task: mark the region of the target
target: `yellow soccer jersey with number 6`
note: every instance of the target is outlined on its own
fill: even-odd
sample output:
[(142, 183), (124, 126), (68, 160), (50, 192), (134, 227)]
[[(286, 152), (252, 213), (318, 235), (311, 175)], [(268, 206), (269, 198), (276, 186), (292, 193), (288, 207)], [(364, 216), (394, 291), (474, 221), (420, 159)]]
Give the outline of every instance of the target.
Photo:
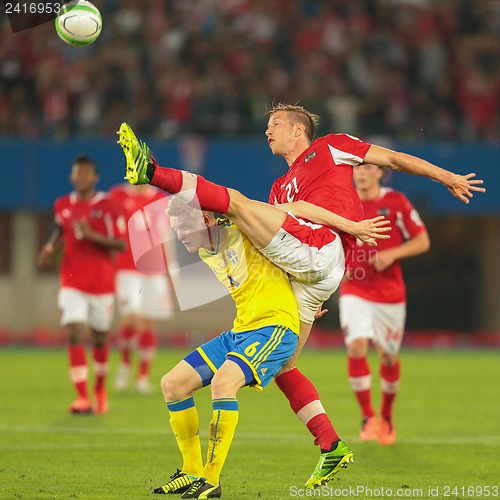
[(234, 322), (233, 331), (238, 332), (254, 330), (265, 326), (278, 325), (286, 326), (298, 335), (299, 329), (299, 322), (296, 301), (287, 275), (265, 257), (254, 247), (249, 239), (234, 223), (224, 218), (218, 218), (214, 228), (216, 232), (214, 240), (215, 251), (211, 252), (205, 249), (199, 251), (200, 257), (212, 270), (221, 283), (228, 288), (235, 302), (237, 310), (237, 316)]

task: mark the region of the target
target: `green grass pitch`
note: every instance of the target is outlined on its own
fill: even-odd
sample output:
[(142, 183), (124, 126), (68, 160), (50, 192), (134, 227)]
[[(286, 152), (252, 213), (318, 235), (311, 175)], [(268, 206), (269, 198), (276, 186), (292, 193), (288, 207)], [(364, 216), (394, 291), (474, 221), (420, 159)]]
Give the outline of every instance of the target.
[[(500, 498), (500, 382), (499, 353), (494, 351), (402, 352), (402, 379), (395, 412), (398, 435), (397, 443), (392, 448), (358, 441), (359, 411), (347, 382), (344, 351), (304, 351), (298, 365), (316, 385), (324, 405), (338, 432), (354, 451), (355, 462), (338, 474), (321, 493), (321, 498)], [(110, 412), (102, 416), (72, 416), (66, 410), (74, 395), (69, 380), (65, 350), (3, 348), (0, 353), (0, 498), (46, 499), (50, 498), (117, 499), (155, 498), (150, 493), (151, 487), (162, 485), (181, 463), (159, 387), (153, 396), (140, 396), (132, 391), (118, 394), (109, 383)], [(275, 385), (271, 383), (261, 394), (250, 388), (239, 392), (240, 418), (234, 441), (221, 477), (223, 499), (283, 499), (307, 496), (301, 489), (315, 466), (319, 452), (307, 430), (298, 420)], [(211, 396), (207, 387), (195, 396), (200, 417), (200, 433), (205, 451), (211, 412)], [(187, 353), (180, 351), (163, 351), (159, 353), (153, 371), (153, 379), (158, 385), (162, 375)], [(379, 402), (378, 364), (371, 356), (375, 404)], [(112, 369), (117, 365), (116, 352), (112, 358)]]

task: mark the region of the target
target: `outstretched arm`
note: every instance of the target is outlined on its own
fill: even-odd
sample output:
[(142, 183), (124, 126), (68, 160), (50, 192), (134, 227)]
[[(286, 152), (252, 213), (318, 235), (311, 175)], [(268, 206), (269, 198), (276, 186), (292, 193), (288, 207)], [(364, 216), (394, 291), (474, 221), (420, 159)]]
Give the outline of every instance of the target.
[(381, 216), (356, 222), (352, 221), (311, 203), (302, 200), (300, 201), (277, 205), (277, 207), (286, 212), (290, 211), (296, 216), (306, 219), (314, 223), (322, 224), (352, 235), (358, 238), (363, 242), (376, 246), (376, 239), (387, 239), (391, 237), (387, 234), (383, 234), (391, 230), (389, 225), (390, 221)]
[(372, 145), (365, 156), (364, 163), (377, 165), (381, 167), (385, 167), (411, 174), (423, 176), (433, 179), (447, 186), (452, 195), (469, 204), (469, 198), (473, 198), (473, 192), (485, 192), (484, 188), (477, 186), (484, 183), (482, 180), (472, 179), (477, 174), (471, 173), (464, 176), (445, 170), (422, 159), (416, 157), (377, 146)]

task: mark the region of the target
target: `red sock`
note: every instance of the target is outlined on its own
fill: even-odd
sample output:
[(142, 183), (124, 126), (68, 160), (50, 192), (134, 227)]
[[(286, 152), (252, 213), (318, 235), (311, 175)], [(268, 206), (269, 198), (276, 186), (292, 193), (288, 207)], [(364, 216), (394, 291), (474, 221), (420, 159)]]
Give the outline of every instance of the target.
[(392, 411), (393, 403), (398, 391), (400, 372), (400, 364), (398, 360), (394, 365), (390, 366), (382, 364), (380, 365), (380, 369), (382, 393), (382, 404), (380, 413), (382, 417), (387, 418), (392, 416)]
[(93, 353), (95, 379), (94, 388), (95, 392), (99, 391), (104, 388), (104, 384), (109, 368), (108, 357), (109, 359), (109, 344), (107, 344), (102, 347), (93, 347), (92, 353)]
[(275, 378), (275, 383), (288, 399), (291, 407), (298, 417), (307, 427), (311, 433), (315, 438), (315, 444), (318, 444), (322, 450), (330, 450), (333, 442), (337, 441), (339, 437), (335, 431), (320, 401), (318, 393), (316, 389), (309, 379), (302, 374), (297, 368), (292, 369)]
[(68, 346), (68, 351), (70, 370), (70, 377), (73, 384), (79, 397), (88, 398), (87, 384), (88, 376), (88, 368), (85, 347), (81, 345), (70, 346)]
[(130, 365), (131, 359), (130, 359), (134, 341), (136, 334), (136, 328), (130, 325), (122, 325), (119, 330), (117, 340), (117, 347), (121, 354), (121, 362), (124, 364)]
[(348, 374), (351, 387), (354, 392), (359, 404), (360, 405), (363, 417), (371, 417), (375, 415), (371, 401), (371, 377), (370, 368), (366, 357), (362, 357), (358, 358), (348, 357)]
[(201, 176), (175, 169), (159, 167), (153, 159), (156, 169), (150, 184), (155, 186), (172, 194), (176, 194), (182, 192), (186, 195), (185, 201), (203, 210), (217, 212), (221, 214), (225, 214), (229, 208), (230, 198), (227, 188), (208, 181)]
[(140, 333), (138, 345), (139, 369), (138, 377), (148, 377), (150, 368), (156, 352), (156, 332), (153, 330), (145, 330)]

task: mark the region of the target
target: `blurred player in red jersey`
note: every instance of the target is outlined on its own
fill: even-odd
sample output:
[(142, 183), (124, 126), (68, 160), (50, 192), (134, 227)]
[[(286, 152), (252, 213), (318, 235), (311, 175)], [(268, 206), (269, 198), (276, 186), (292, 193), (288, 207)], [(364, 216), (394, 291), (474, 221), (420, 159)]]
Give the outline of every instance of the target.
[[(38, 260), (40, 268), (49, 265), (54, 251), (64, 244), (64, 250), (60, 270), (60, 289), (58, 299), (58, 304), (61, 311), (61, 323), (67, 330), (69, 337), (69, 345), (68, 349), (71, 379), (77, 392), (77, 398), (69, 407), (71, 413), (106, 413), (108, 409), (105, 381), (108, 369), (109, 346), (107, 342), (107, 335), (113, 318), (115, 270), (111, 254), (111, 250), (125, 250), (125, 241), (118, 235), (114, 206), (105, 193), (95, 189), (99, 177), (96, 164), (86, 155), (81, 155), (74, 160), (70, 176), (70, 181), (76, 191), (56, 199), (54, 207), (56, 229), (39, 253)], [(88, 369), (85, 347), (82, 340), (88, 324), (91, 334), (95, 378), (94, 393), (95, 403), (93, 407), (87, 389)]]
[[(365, 216), (372, 217), (382, 215), (391, 221), (392, 230), (390, 239), (380, 241), (376, 250), (359, 241), (353, 251), (350, 268), (341, 285), (340, 318), (348, 353), (348, 369), (349, 381), (360, 405), (363, 420), (360, 435), (362, 442), (377, 439), (382, 444), (394, 444), (396, 436), (392, 407), (398, 389), (400, 368), (398, 356), (403, 336), (406, 314), (406, 293), (401, 268), (400, 260), (426, 252), (430, 247), (430, 241), (425, 227), (417, 212), (403, 194), (380, 184), (385, 171), (372, 163), (354, 166), (354, 179), (363, 207)], [(370, 340), (375, 344), (380, 360), (382, 401), (379, 426), (371, 402), (371, 376), (367, 356)]]
[[(117, 271), (116, 278), (116, 292), (118, 306), (122, 319), (118, 335), (118, 347), (121, 359), (114, 381), (117, 390), (123, 391), (128, 388), (131, 375), (131, 352), (136, 346), (139, 364), (134, 386), (138, 393), (147, 394), (153, 390), (149, 378), (150, 369), (156, 353), (157, 339), (156, 321), (169, 319), (174, 314), (170, 286), (166, 274), (146, 273), (137, 269), (130, 242), (125, 251), (117, 253), (116, 258)], [(127, 183), (118, 185), (110, 189), (109, 196), (121, 213), (120, 222), (121, 230), (129, 241), (128, 224), (137, 224), (137, 232), (143, 229), (143, 217), (132, 217), (146, 207), (164, 199), (165, 204), (160, 217), (156, 217), (154, 221), (147, 221), (155, 226), (152, 230), (161, 232), (164, 236), (161, 240), (172, 243), (165, 245), (168, 253), (167, 258), (170, 268), (177, 270), (174, 239), (167, 236), (172, 231), (168, 224), (168, 219), (163, 212), (167, 205), (165, 193), (149, 185), (134, 187)]]
[[(321, 457), (314, 473), (314, 488), (324, 483), (322, 477), (328, 477), (331, 459), (335, 454), (336, 441), (328, 443), (329, 438), (336, 435), (321, 404), (316, 390), (309, 380), (295, 368), (296, 360), (307, 339), (318, 308), (337, 288), (344, 274), (346, 253), (355, 243), (355, 237), (348, 231), (346, 221), (361, 221), (363, 214), (361, 202), (352, 181), (353, 167), (363, 163), (371, 163), (412, 174), (430, 177), (446, 185), (452, 194), (467, 203), (474, 192), (483, 192), (482, 181), (473, 179), (474, 173), (463, 176), (447, 171), (418, 158), (370, 144), (345, 134), (330, 134), (313, 141), (318, 118), (300, 106), (277, 104), (270, 109), (266, 135), (273, 154), (284, 157), (289, 167), (288, 172), (274, 183), (268, 204), (250, 200), (237, 191), (209, 182), (202, 177), (180, 170), (160, 167), (150, 155), (148, 146), (138, 141), (128, 125), (123, 123), (119, 132), (121, 145), (127, 160), (127, 178), (131, 184), (152, 184), (206, 210), (225, 214), (247, 235), (255, 246), (274, 263), (289, 273), (297, 303), (301, 322), (300, 341), (294, 354), (276, 377), (276, 383), (288, 399), (293, 410), (314, 436), (321, 449)], [(365, 232), (360, 239), (374, 244), (373, 238), (383, 238), (385, 222), (380, 218), (366, 221)]]

